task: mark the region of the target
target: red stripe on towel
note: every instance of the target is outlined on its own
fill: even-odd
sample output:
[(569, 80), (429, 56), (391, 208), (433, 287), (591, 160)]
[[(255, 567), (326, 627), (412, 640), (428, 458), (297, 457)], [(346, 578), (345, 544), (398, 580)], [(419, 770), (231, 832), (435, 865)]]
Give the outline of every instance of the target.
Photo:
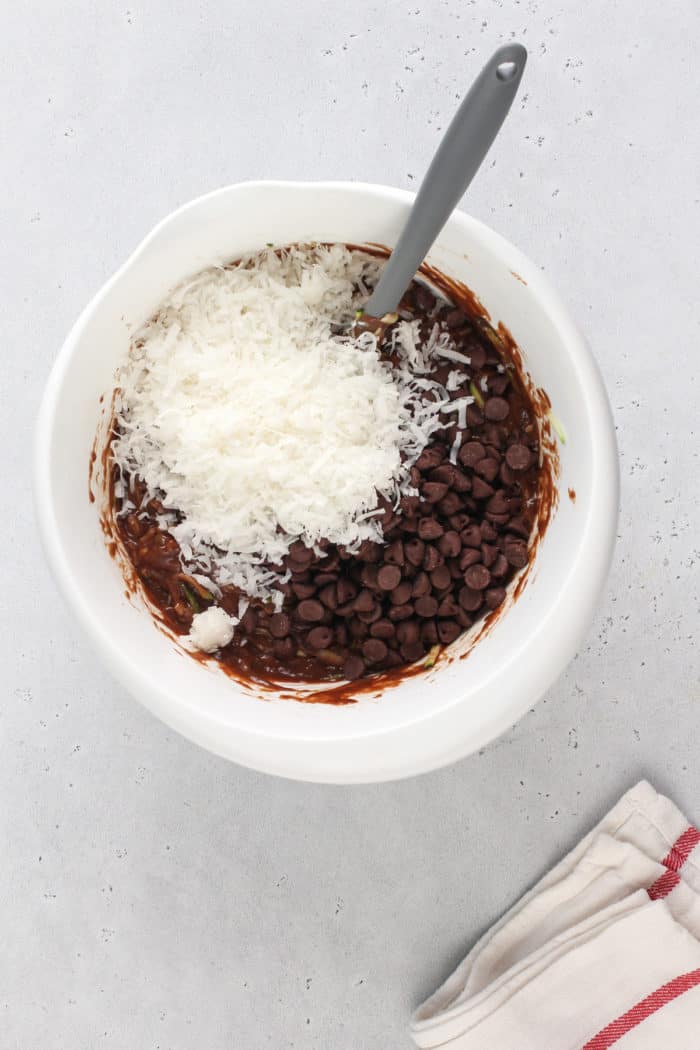
[(656, 990), (603, 1029), (583, 1046), (581, 1050), (606, 1050), (631, 1030), (667, 1004), (700, 984), (700, 968), (679, 976)]
[(675, 842), (668, 853), (661, 862), (668, 870), (656, 880), (648, 890), (650, 899), (655, 900), (664, 898), (679, 884), (680, 878), (678, 874), (693, 850), (700, 842), (700, 833), (695, 827), (689, 827)]
[(668, 870), (648, 888), (648, 895), (651, 900), (663, 899), (680, 883), (680, 876), (676, 871)]
[(693, 827), (689, 827), (676, 841), (667, 855), (662, 861), (664, 866), (673, 871), (679, 871), (693, 850), (700, 842), (700, 831)]

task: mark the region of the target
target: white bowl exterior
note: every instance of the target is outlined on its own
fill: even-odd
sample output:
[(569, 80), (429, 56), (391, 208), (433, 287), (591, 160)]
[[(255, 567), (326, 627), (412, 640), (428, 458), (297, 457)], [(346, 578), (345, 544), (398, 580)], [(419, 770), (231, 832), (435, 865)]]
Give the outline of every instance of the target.
[(351, 705), (336, 706), (254, 698), (221, 672), (191, 660), (150, 622), (146, 612), (126, 598), (120, 570), (106, 550), (97, 508), (87, 500), (87, 463), (100, 415), (99, 398), (111, 396), (114, 373), (128, 351), (131, 335), (182, 278), (212, 263), (270, 243), (319, 240), (394, 245), (414, 197), (406, 192), (363, 184), (263, 182), (231, 186), (194, 201), (162, 221), (86, 308), (63, 346), (48, 383), (38, 423), (35, 463), (36, 502), (45, 548), (64, 595), (112, 671), (132, 693), (163, 720), (204, 747), (249, 767), (295, 778), (339, 783), (379, 781), (415, 774), (451, 762), (492, 740), (537, 700), (572, 658), (588, 627), (609, 566), (617, 517), (618, 483), (614, 430), (605, 391), (590, 351), (556, 295), (534, 265), (499, 235), (459, 211), (453, 214), (427, 261), (473, 288), (496, 322), (503, 320), (521, 348), (527, 370), (548, 395), (568, 434), (561, 450), (560, 498), (522, 595), (465, 659), (439, 663), (434, 670)]

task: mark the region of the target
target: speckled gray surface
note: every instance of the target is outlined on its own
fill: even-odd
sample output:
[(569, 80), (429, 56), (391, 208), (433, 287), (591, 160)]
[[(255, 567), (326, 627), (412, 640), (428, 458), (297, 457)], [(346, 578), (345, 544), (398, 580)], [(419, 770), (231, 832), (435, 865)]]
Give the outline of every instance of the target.
[[(67, 2), (4, 5), (0, 30), (3, 108), (1, 436), (4, 515), (2, 631), (0, 940), (0, 1042), (4, 1050), (298, 1048), (391, 1050), (405, 1046), (410, 1009), (443, 978), (475, 937), (580, 835), (634, 780), (645, 774), (700, 820), (700, 773), (694, 760), (700, 704), (697, 389), (700, 126), (697, 119), (697, 57), (700, 11), (694, 0), (660, 4), (474, 0), (326, 3)], [(29, 439), (43, 383), (60, 342), (82, 306), (158, 218), (189, 198), (224, 183), (252, 177), (355, 178), (414, 188), (461, 94), (491, 49), (514, 35), (532, 52), (523, 92), (466, 205), (541, 263), (583, 325), (601, 361), (617, 418), (622, 467), (620, 538), (611, 579), (586, 646), (543, 702), (499, 742), (450, 769), (401, 784), (345, 789), (286, 783), (231, 766), (169, 733), (105, 675), (55, 591), (38, 549), (30, 500)]]

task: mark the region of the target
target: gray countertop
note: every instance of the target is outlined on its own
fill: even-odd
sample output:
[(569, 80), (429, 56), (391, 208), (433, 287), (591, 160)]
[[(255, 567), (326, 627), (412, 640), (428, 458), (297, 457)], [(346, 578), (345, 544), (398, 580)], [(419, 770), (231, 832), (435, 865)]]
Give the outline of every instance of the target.
[[(5, 5), (0, 30), (3, 107), (1, 442), (4, 509), (2, 648), (5, 688), (1, 707), (0, 1026), (3, 1050), (80, 1050), (104, 1045), (127, 1050), (391, 1049), (405, 1047), (408, 1013), (455, 965), (471, 942), (637, 779), (645, 775), (700, 820), (700, 770), (694, 768), (700, 700), (697, 379), (700, 206), (696, 42), (700, 34), (700, 10), (694, 0), (679, 0), (672, 10), (654, 3), (422, 0), (404, 4), (301, 2), (47, 2), (40, 6)], [(414, 189), (460, 97), (491, 49), (514, 36), (527, 44), (531, 56), (520, 98), (464, 206), (536, 259), (573, 308), (601, 362), (617, 420), (622, 470), (622, 505), (616, 561), (594, 625), (577, 659), (537, 708), (495, 744), (452, 768), (400, 784), (344, 789), (283, 782), (231, 766), (174, 735), (133, 702), (105, 673), (57, 595), (38, 548), (30, 491), (31, 432), (40, 394), (58, 346), (83, 305), (159, 217), (190, 198), (227, 182), (264, 177), (361, 179)]]

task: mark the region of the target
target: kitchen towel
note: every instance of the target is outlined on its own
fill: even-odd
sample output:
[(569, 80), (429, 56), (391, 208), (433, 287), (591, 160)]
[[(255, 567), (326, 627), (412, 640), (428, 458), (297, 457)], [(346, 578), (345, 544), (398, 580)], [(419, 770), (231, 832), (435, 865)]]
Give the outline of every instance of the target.
[(446, 1050), (601, 1050), (615, 1046), (621, 1050), (700, 1049), (700, 834), (671, 802), (643, 781), (629, 791), (589, 835), (487, 932), (443, 985), (414, 1014), (410, 1030), (417, 1047)]

